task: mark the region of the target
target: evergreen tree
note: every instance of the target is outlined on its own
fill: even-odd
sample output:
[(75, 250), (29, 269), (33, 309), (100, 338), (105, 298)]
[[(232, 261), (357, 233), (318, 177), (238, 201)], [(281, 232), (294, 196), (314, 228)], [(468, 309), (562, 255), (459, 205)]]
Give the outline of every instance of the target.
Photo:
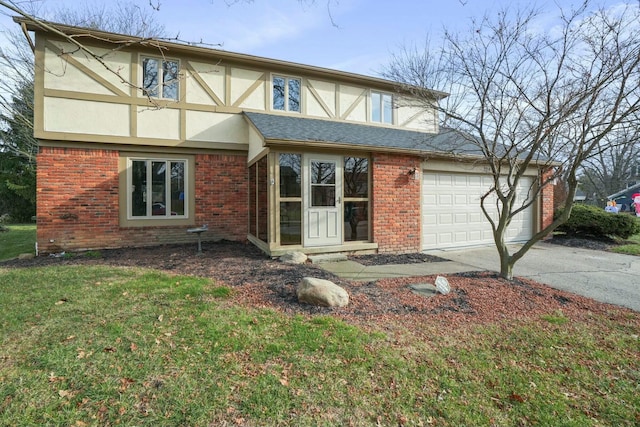
[(27, 81), (22, 83), (12, 96), (11, 109), (0, 115), (0, 214), (9, 214), (12, 220), (21, 222), (28, 221), (36, 212), (35, 204), (36, 196), (36, 158), (38, 147), (37, 141), (33, 136), (33, 81)]

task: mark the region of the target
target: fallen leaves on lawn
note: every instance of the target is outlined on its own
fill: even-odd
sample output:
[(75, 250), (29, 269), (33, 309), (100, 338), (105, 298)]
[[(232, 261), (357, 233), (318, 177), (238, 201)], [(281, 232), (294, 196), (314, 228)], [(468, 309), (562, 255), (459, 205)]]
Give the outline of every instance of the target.
[[(101, 257), (81, 257), (59, 258), (40, 257), (30, 260), (14, 260), (5, 264), (21, 266), (72, 264), (130, 266), (151, 268), (175, 274), (208, 277), (215, 281), (216, 286), (227, 286), (235, 289), (225, 304), (240, 304), (260, 308), (265, 307), (291, 314), (316, 315), (332, 315), (359, 326), (386, 330), (409, 331), (426, 336), (439, 329), (443, 330), (506, 321), (538, 319), (542, 316), (557, 313), (569, 319), (582, 319), (598, 314), (621, 319), (631, 311), (565, 292), (525, 279), (505, 280), (490, 272), (447, 275), (452, 291), (447, 295), (437, 295), (427, 298), (412, 293), (408, 285), (420, 283), (434, 283), (436, 276), (377, 280), (373, 282), (354, 282), (338, 278), (324, 270), (310, 264), (292, 265), (273, 260), (252, 245), (231, 242), (203, 243), (203, 253), (198, 255), (196, 245), (169, 245), (135, 249), (131, 248), (101, 251)], [(348, 291), (351, 303), (342, 309), (317, 307), (298, 303), (295, 290), (301, 279), (307, 276), (331, 280)], [(409, 255), (393, 256), (393, 262), (402, 260)], [(114, 347), (105, 347), (104, 352), (116, 352)], [(163, 315), (159, 314), (156, 320), (163, 322)], [(168, 331), (162, 339), (173, 337)]]

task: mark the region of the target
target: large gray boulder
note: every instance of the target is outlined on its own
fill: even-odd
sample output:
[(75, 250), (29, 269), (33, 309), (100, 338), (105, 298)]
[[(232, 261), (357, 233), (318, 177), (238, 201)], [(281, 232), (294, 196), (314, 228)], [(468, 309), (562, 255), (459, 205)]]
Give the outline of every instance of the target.
[(297, 296), (299, 302), (318, 306), (331, 307), (344, 307), (348, 305), (349, 301), (349, 295), (344, 289), (330, 281), (322, 279), (308, 277), (304, 277), (297, 287)]
[(303, 264), (307, 261), (308, 257), (304, 253), (300, 252), (291, 252), (283, 255), (279, 258), (281, 262), (287, 263), (290, 264)]

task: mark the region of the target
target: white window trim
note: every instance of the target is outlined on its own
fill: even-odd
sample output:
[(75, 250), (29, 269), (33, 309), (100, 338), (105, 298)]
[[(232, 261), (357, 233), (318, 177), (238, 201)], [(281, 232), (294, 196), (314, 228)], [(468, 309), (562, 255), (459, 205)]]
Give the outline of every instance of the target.
[[(140, 88), (142, 88), (142, 95), (145, 97), (149, 97), (154, 99), (165, 100), (175, 102), (180, 101), (181, 91), (180, 77), (181, 69), (181, 63), (179, 59), (159, 56), (147, 55), (140, 55), (139, 63), (140, 71)], [(163, 68), (161, 63), (170, 61), (178, 63), (177, 90), (177, 98), (168, 98), (164, 97)], [(160, 95), (151, 95), (146, 93), (144, 89), (144, 59), (152, 59), (158, 61), (159, 65), (158, 76), (158, 84), (156, 88), (159, 94)]]
[[(189, 202), (190, 198), (188, 181), (189, 179), (189, 160), (185, 158), (162, 158), (140, 157), (127, 157), (126, 180), (126, 188), (127, 192), (126, 203), (126, 216), (128, 221), (171, 220), (183, 220), (189, 218)], [(151, 211), (153, 203), (149, 204), (147, 201), (147, 215), (143, 216), (133, 216), (132, 208), (133, 204), (133, 178), (132, 173), (134, 161), (157, 162), (164, 162), (168, 164), (171, 162), (180, 162), (184, 163), (184, 215), (171, 215), (171, 206), (170, 197), (167, 198), (169, 204), (165, 208), (165, 215), (151, 215)], [(171, 175), (167, 173), (165, 179), (165, 191), (171, 188), (170, 183)], [(152, 168), (147, 167), (147, 182), (151, 182), (151, 176)]]
[[(270, 95), (271, 100), (270, 105), (272, 111), (289, 112), (293, 113), (302, 114), (302, 109), (303, 101), (302, 103), (303, 91), (303, 81), (301, 77), (298, 77), (280, 74), (271, 74), (271, 91)], [(273, 104), (274, 100), (273, 93), (273, 82), (275, 78), (281, 78), (285, 80), (284, 87), (285, 85), (284, 101), (285, 99), (285, 106), (284, 110), (275, 109)], [(299, 111), (290, 110), (289, 105), (289, 80), (295, 80), (299, 81), (300, 87)]]
[[(369, 99), (371, 107), (369, 116), (370, 122), (374, 123), (378, 123), (388, 125), (395, 125), (395, 116), (393, 104), (394, 104), (394, 97), (392, 93), (383, 91), (371, 90), (370, 93)], [(373, 120), (373, 97), (374, 93), (380, 95), (380, 106), (379, 104), (380, 112), (380, 116), (381, 116), (379, 121)], [(388, 95), (391, 99), (391, 112), (390, 121), (388, 122), (385, 121), (384, 110), (384, 97)]]

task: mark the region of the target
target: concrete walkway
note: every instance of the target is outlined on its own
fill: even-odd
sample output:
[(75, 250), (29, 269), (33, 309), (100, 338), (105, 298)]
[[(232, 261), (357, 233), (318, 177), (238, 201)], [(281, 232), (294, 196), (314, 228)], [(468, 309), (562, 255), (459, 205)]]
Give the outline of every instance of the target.
[(382, 265), (366, 266), (354, 261), (348, 260), (347, 261), (329, 262), (317, 264), (322, 268), (342, 278), (360, 281), (373, 281), (386, 278), (411, 277), (419, 276), (451, 274), (470, 271), (482, 271), (482, 268), (474, 268), (468, 265), (458, 262), (453, 261), (433, 262), (418, 263), (397, 265)]
[[(593, 250), (561, 246), (542, 242), (537, 244), (515, 265), (514, 276), (528, 278), (555, 288), (592, 298), (599, 301), (627, 307), (640, 312), (640, 257)], [(499, 271), (499, 259), (495, 246), (446, 251), (430, 251), (429, 254), (450, 260), (445, 262), (438, 262), (398, 265), (364, 266), (353, 261), (343, 261), (318, 265), (344, 279), (369, 281), (386, 278), (434, 275), (438, 274), (443, 275), (473, 271)]]

